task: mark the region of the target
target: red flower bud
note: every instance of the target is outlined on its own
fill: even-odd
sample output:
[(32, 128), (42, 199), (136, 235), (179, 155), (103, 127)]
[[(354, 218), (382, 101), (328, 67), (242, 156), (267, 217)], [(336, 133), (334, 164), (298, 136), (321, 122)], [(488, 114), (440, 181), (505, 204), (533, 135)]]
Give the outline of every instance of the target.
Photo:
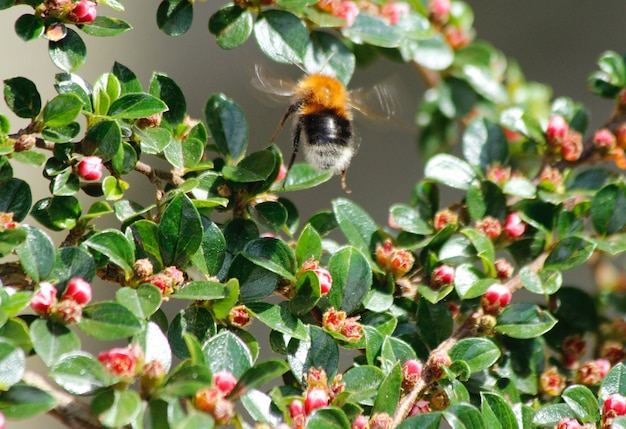
[(510, 278), (514, 270), (513, 266), (505, 259), (500, 258), (495, 261), (494, 264), (496, 271), (496, 277), (500, 280), (506, 280)]
[(319, 280), (321, 291), (321, 295), (327, 294), (330, 290), (332, 286), (332, 277), (330, 273), (327, 269), (320, 267), (311, 270), (315, 272)]
[(487, 216), (481, 220), (477, 221), (475, 226), (477, 230), (485, 235), (492, 240), (494, 240), (500, 236), (502, 232), (502, 226), (499, 220), (494, 218), (490, 216)]
[(49, 314), (52, 309), (57, 303), (57, 297), (56, 299), (57, 290), (54, 285), (48, 282), (40, 282), (38, 290), (31, 299), (30, 305), (38, 314), (45, 315)]
[(557, 429), (582, 429), (582, 427), (579, 422), (575, 419), (571, 418), (564, 418), (560, 420), (558, 424)]
[(428, 8), (431, 21), (441, 24), (445, 24), (448, 20), (451, 7), (451, 3), (450, 0), (433, 0), (429, 3)]
[(327, 406), (329, 403), (329, 398), (328, 394), (325, 390), (318, 388), (314, 388), (307, 391), (305, 395), (305, 399), (304, 403), (305, 413), (308, 415), (316, 409)]
[(336, 310), (334, 307), (331, 307), (323, 314), (322, 323), (323, 328), (329, 331), (339, 332), (345, 322), (347, 316), (345, 312)]
[(396, 249), (392, 254), (388, 264), (388, 268), (390, 273), (395, 277), (400, 277), (404, 275), (411, 270), (414, 264), (415, 260), (413, 255), (410, 251), (402, 249)]
[(237, 383), (237, 380), (233, 374), (226, 370), (222, 370), (214, 374), (214, 383), (217, 388), (225, 395), (229, 395)]
[(75, 3), (69, 15), (69, 19), (74, 23), (79, 24), (87, 24), (92, 23), (95, 19), (97, 15), (96, 3), (88, 0), (80, 0), (76, 3)]
[(430, 412), (429, 401), (425, 400), (420, 400), (415, 403), (413, 407), (409, 413), (409, 416), (413, 416), (421, 414), (429, 413)]
[(439, 289), (440, 287), (454, 283), (455, 269), (454, 267), (444, 264), (434, 269), (431, 275), (430, 282), (430, 286), (435, 289)]
[(555, 367), (551, 367), (542, 373), (540, 377), (540, 386), (542, 391), (546, 394), (550, 396), (557, 396), (561, 394), (565, 387), (565, 377), (561, 374), (558, 371)]
[(302, 401), (298, 399), (294, 399), (291, 403), (289, 407), (289, 412), (291, 417), (294, 418), (296, 417), (304, 414), (304, 406)]
[(525, 233), (526, 229), (526, 224), (522, 221), (521, 217), (518, 212), (514, 212), (508, 214), (505, 220), (504, 227), (505, 232), (508, 238), (513, 239), (519, 238)]
[(158, 273), (147, 278), (145, 281), (157, 287), (161, 292), (162, 296), (167, 296), (173, 292), (172, 282), (170, 277), (163, 273)]
[(70, 280), (66, 289), (63, 294), (62, 299), (69, 299), (74, 301), (79, 304), (84, 305), (90, 301), (92, 297), (92, 288), (90, 283), (81, 278), (75, 277)]
[(252, 317), (250, 313), (245, 305), (239, 305), (234, 307), (230, 310), (228, 315), (228, 319), (231, 325), (239, 328), (243, 328), (249, 326), (252, 322)]
[(481, 298), (481, 304), (484, 312), (488, 314), (497, 315), (504, 307), (510, 303), (512, 297), (512, 293), (506, 286), (498, 284), (492, 284), (487, 290)]
[(560, 115), (555, 115), (550, 118), (546, 131), (546, 138), (550, 146), (557, 147), (561, 146), (569, 130), (569, 126), (565, 119)]
[(583, 149), (582, 136), (579, 132), (575, 131), (569, 131), (566, 136), (562, 143), (561, 148), (563, 159), (571, 162), (575, 161), (579, 159)]
[(114, 348), (108, 351), (99, 354), (98, 359), (107, 370), (112, 374), (119, 377), (131, 378), (138, 374), (138, 367), (143, 356), (140, 348), (136, 345), (132, 345), (125, 348)]
[(608, 128), (603, 128), (595, 132), (593, 139), (593, 143), (595, 148), (603, 152), (608, 152), (617, 146), (617, 141), (616, 137)]
[(13, 214), (12, 212), (6, 213), (8, 212), (0, 212), (0, 230), (13, 229), (17, 227), (18, 223), (13, 220)]
[(605, 400), (603, 404), (602, 413), (602, 428), (609, 428), (611, 425), (615, 417), (625, 415), (626, 413), (626, 397), (623, 396), (617, 393), (615, 393), (608, 396)]
[(355, 419), (351, 426), (352, 429), (367, 429), (369, 428), (369, 424), (368, 420), (363, 414), (359, 414)]
[(399, 20), (410, 12), (410, 6), (404, 2), (399, 2), (391, 1), (381, 7), (380, 12), (381, 15), (389, 20), (389, 22), (393, 25), (397, 24)]
[(422, 373), (423, 368), (423, 364), (419, 360), (413, 359), (409, 359), (402, 365), (402, 369), (403, 377), (402, 387), (405, 391), (409, 391), (416, 385), (420, 378)]
[(434, 217), (433, 221), (433, 225), (436, 230), (439, 231), (446, 227), (447, 225), (452, 224), (458, 224), (458, 215), (449, 209), (445, 209), (437, 212)]
[(386, 239), (383, 244), (377, 244), (375, 253), (376, 261), (380, 267), (385, 268), (389, 261), (394, 249), (391, 240)]
[(352, 1), (343, 1), (337, 7), (333, 9), (332, 14), (340, 18), (345, 19), (346, 23), (345, 27), (351, 27), (354, 23), (359, 13), (359, 9), (356, 3)]
[(222, 425), (228, 425), (234, 415), (234, 404), (230, 401), (224, 398), (224, 394), (216, 387), (202, 388), (197, 392), (194, 398), (194, 403), (197, 408), (212, 415), (217, 422)]
[(80, 161), (78, 165), (78, 175), (85, 180), (91, 181), (100, 180), (102, 176), (102, 158), (95, 156), (87, 156)]
[(170, 266), (165, 268), (162, 272), (165, 275), (170, 278), (171, 285), (174, 290), (178, 289), (184, 282), (184, 277), (183, 272), (179, 270), (176, 266)]

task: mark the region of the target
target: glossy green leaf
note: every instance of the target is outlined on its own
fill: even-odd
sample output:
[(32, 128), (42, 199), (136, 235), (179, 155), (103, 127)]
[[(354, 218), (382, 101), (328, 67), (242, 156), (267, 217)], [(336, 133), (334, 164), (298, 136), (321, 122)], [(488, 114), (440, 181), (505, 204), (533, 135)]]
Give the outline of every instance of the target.
[(43, 319), (37, 319), (30, 325), (30, 333), (35, 351), (47, 366), (51, 366), (60, 356), (66, 353), (78, 350), (80, 349), (81, 344), (78, 336), (64, 325)]
[(79, 97), (83, 103), (83, 109), (88, 112), (92, 112), (92, 104), (91, 100), (92, 90), (91, 86), (83, 79), (79, 75), (68, 73), (60, 73), (55, 75), (55, 88), (58, 93), (61, 94), (71, 93)]
[(401, 204), (394, 204), (389, 211), (389, 225), (395, 229), (400, 229), (407, 232), (419, 235), (426, 235), (432, 233), (432, 228), (426, 220), (420, 217), (419, 213), (413, 208), (407, 205)]
[(290, 369), (284, 360), (273, 359), (262, 362), (256, 364), (247, 370), (238, 378), (238, 382), (229, 396), (231, 398), (237, 398), (241, 396), (249, 389), (253, 389), (261, 386), (267, 382), (279, 377)]
[(321, 408), (313, 411), (310, 416), (307, 417), (306, 422), (306, 429), (324, 429), (328, 428), (339, 429), (350, 429), (351, 427), (350, 422), (343, 410), (336, 408)]
[(40, 16), (29, 14), (24, 14), (19, 17), (15, 22), (15, 29), (16, 33), (22, 40), (27, 42), (31, 40), (37, 39), (43, 35), (45, 29), (44, 20)]
[(290, 280), (295, 280), (296, 262), (295, 255), (289, 246), (283, 241), (279, 239), (267, 237), (263, 237), (248, 242), (243, 250), (242, 255), (255, 264), (277, 274)]
[(142, 331), (141, 333), (134, 337), (134, 341), (138, 344), (144, 352), (144, 362), (156, 361), (160, 363), (166, 372), (170, 370), (172, 363), (172, 353), (168, 338), (158, 325), (154, 322), (148, 322), (146, 327)]
[(614, 184), (610, 184), (599, 190), (595, 195), (591, 203), (591, 217), (595, 230), (603, 235), (611, 235), (623, 229), (626, 224), (626, 220), (620, 215), (626, 208), (626, 188), (622, 185)]
[(133, 265), (135, 260), (133, 248), (131, 244), (123, 234), (117, 230), (112, 229), (108, 229), (90, 236), (84, 243), (85, 246), (96, 251), (105, 256), (114, 264), (123, 269), (127, 275), (131, 275), (133, 271)]
[(48, 411), (57, 405), (57, 402), (52, 395), (36, 387), (30, 386), (23, 384), (18, 384), (13, 386), (8, 390), (0, 393), (0, 410), (8, 419), (25, 419)]
[(354, 72), (356, 64), (356, 60), (354, 54), (345, 45), (342, 41), (333, 34), (322, 31), (312, 31), (310, 35), (310, 43), (307, 48), (303, 63), (306, 70), (311, 73), (316, 72), (321, 72), (331, 75), (341, 81), (344, 85), (348, 84)]
[(592, 255), (595, 249), (596, 245), (582, 237), (571, 236), (557, 242), (550, 252), (544, 263), (545, 268), (560, 270), (567, 270), (575, 267), (587, 261)]
[(533, 425), (537, 427), (549, 427), (551, 428), (557, 426), (562, 419), (571, 418), (576, 418), (575, 414), (571, 408), (566, 404), (561, 403), (559, 404), (550, 404), (544, 406), (537, 411), (532, 421)]
[(333, 208), (333, 212), (340, 228), (345, 237), (347, 238), (348, 242), (360, 250), (363, 254), (368, 255), (375, 249), (375, 245), (378, 240), (378, 228), (373, 219), (360, 207), (351, 201), (345, 198), (339, 198), (332, 201)]
[(96, 392), (109, 384), (113, 381), (113, 377), (106, 372), (103, 366), (98, 360), (84, 352), (78, 351), (79, 352), (69, 353), (63, 356), (54, 363), (50, 370), (50, 377), (65, 390), (70, 393), (76, 395), (88, 395)]
[(254, 26), (254, 34), (261, 51), (274, 61), (281, 63), (302, 63), (309, 40), (308, 32), (303, 22), (296, 16), (288, 12), (280, 10), (267, 10), (260, 14)]
[(226, 370), (232, 373), (237, 378), (241, 377), (248, 369), (252, 367), (252, 357), (249, 349), (243, 341), (233, 333), (225, 330), (211, 338), (203, 344), (202, 349), (206, 360), (212, 373), (218, 372), (222, 370)]
[(506, 165), (509, 153), (507, 141), (503, 131), (499, 125), (486, 119), (480, 117), (475, 119), (470, 123), (465, 132), (462, 139), (463, 153), (467, 161), (472, 165), (481, 167), (485, 171), (488, 166), (492, 166), (498, 163), (502, 165)]
[(393, 416), (400, 399), (402, 382), (403, 377), (400, 363), (398, 361), (391, 369), (381, 384), (372, 409), (372, 413), (382, 412)]
[(310, 259), (319, 260), (322, 253), (322, 244), (320, 236), (312, 225), (308, 224), (303, 228), (296, 245), (296, 257), (298, 265), (302, 265), (306, 261)]
[(514, 338), (523, 339), (535, 338), (549, 331), (557, 323), (557, 319), (548, 312), (541, 309), (535, 305), (530, 303), (521, 303), (507, 306), (497, 319), (497, 325), (495, 330), (500, 333)]
[(83, 32), (92, 36), (101, 37), (111, 37), (125, 32), (133, 28), (131, 25), (125, 21), (121, 19), (113, 17), (98, 15), (92, 23), (85, 25), (83, 25), (81, 29)]
[(183, 121), (185, 117), (187, 108), (185, 98), (183, 93), (179, 86), (169, 77), (163, 74), (158, 73), (154, 73), (151, 79), (149, 92), (152, 95), (163, 101), (167, 106), (168, 110), (163, 114), (163, 118), (173, 125), (177, 125)]
[(274, 427), (282, 422), (284, 418), (281, 412), (275, 406), (270, 396), (259, 390), (254, 389), (250, 389), (240, 398), (241, 402), (253, 420), (259, 423), (266, 423)]
[(210, 281), (191, 281), (182, 288), (178, 290), (170, 296), (171, 298), (193, 300), (214, 300), (223, 298), (226, 296), (225, 285), (221, 283)]
[(497, 428), (506, 429), (510, 428), (514, 429), (519, 427), (513, 410), (511, 407), (510, 402), (498, 394), (490, 392), (481, 392), (481, 411), (486, 423), (487, 427), (495, 429)]
[(108, 115), (114, 118), (123, 119), (136, 119), (148, 117), (152, 115), (164, 112), (168, 109), (167, 105), (162, 101), (152, 95), (143, 93), (130, 93), (123, 96), (113, 102), (108, 110)]
[(82, 319), (77, 326), (84, 332), (90, 336), (100, 340), (113, 340), (132, 336), (140, 332), (142, 328), (141, 322), (137, 318), (128, 308), (123, 305), (116, 302), (109, 302), (104, 301), (88, 305), (83, 309)]
[(626, 367), (622, 362), (618, 363), (611, 369), (602, 382), (598, 394), (601, 400), (605, 400), (610, 395), (616, 393), (624, 395), (626, 392)]
[[(26, 357), (24, 351), (11, 342), (3, 338), (0, 338), (0, 390), (6, 390), (20, 381), (24, 373), (26, 366)], [(0, 410), (3, 408), (0, 404)]]
[(41, 98), (34, 83), (28, 79), (23, 77), (17, 77), (4, 80), (4, 98), (8, 106), (18, 117), (25, 118), (34, 118), (40, 112), (42, 105)]
[(252, 153), (240, 161), (237, 166), (225, 166), (222, 171), (225, 178), (232, 181), (244, 183), (251, 182), (262, 181), (267, 179), (271, 175), (275, 168), (275, 157), (271, 150), (265, 150)]
[(211, 34), (215, 35), (217, 44), (223, 49), (233, 49), (241, 45), (248, 39), (252, 32), (253, 26), (253, 16), (251, 12), (236, 5), (227, 5), (216, 12), (209, 20), (209, 30)]
[(333, 280), (332, 287), (328, 294), (328, 298), (330, 305), (349, 314), (357, 310), (362, 303), (372, 283), (372, 272), (366, 257), (360, 251), (353, 247), (346, 247), (334, 253), (329, 262), (329, 270)]
[(121, 199), (124, 195), (125, 190), (129, 189), (129, 183), (121, 179), (114, 176), (107, 176), (102, 183), (102, 192), (106, 200), (113, 201)]
[(318, 302), (321, 296), (321, 289), (319, 279), (316, 273), (310, 270), (304, 272), (299, 276), (293, 289), (294, 291), (294, 295), (289, 302), (289, 308), (292, 313), (299, 315), (303, 315), (311, 311)]
[(332, 379), (337, 372), (339, 361), (339, 349), (334, 339), (320, 328), (316, 326), (309, 326), (308, 331), (308, 339), (304, 340), (293, 338), (289, 341), (287, 352), (287, 362), (292, 373), (299, 382), (305, 382), (309, 369), (323, 368), (329, 378)]
[(150, 284), (142, 284), (137, 288), (125, 287), (118, 289), (115, 295), (116, 297), (116, 301), (120, 303), (130, 310), (132, 313), (140, 319), (147, 319), (160, 307), (162, 300), (162, 295), (160, 290), (156, 287)]
[(142, 402), (138, 393), (133, 390), (107, 390), (95, 396), (92, 403), (92, 410), (95, 416), (107, 427), (121, 427), (129, 424), (134, 421), (142, 410)]
[(466, 403), (460, 403), (448, 407), (443, 413), (447, 421), (453, 429), (463, 429), (467, 428), (478, 429), (486, 429), (486, 426), (480, 411), (473, 405)]
[(466, 362), (469, 366), (472, 373), (476, 373), (487, 369), (497, 362), (500, 357), (500, 351), (497, 345), (491, 340), (484, 338), (464, 338), (457, 342), (448, 353), (452, 361), (461, 360)]
[(443, 35), (435, 33), (432, 37), (415, 40), (415, 53), (412, 60), (425, 67), (432, 70), (444, 70), (450, 66), (454, 59), (454, 52)]
[(274, 186), (274, 189), (278, 191), (296, 191), (309, 189), (326, 182), (333, 177), (333, 172), (322, 172), (315, 169), (307, 163), (295, 163), (285, 179)]
[(257, 302), (248, 304), (248, 308), (259, 321), (272, 329), (291, 336), (300, 340), (308, 340), (308, 333), (306, 327), (302, 322), (290, 313), (288, 307), (288, 302), (284, 302), (279, 305), (275, 305), (263, 302)]
[(172, 395), (177, 397), (182, 396), (192, 396), (200, 389), (211, 385), (212, 379), (212, 373), (206, 366), (194, 365), (189, 364), (189, 361), (185, 361), (171, 372), (165, 381), (165, 385), (158, 391), (162, 395)]
[(243, 303), (247, 304), (253, 302), (259, 301), (273, 294), (281, 278), (279, 275), (260, 266), (252, 262), (239, 254), (233, 261), (228, 271), (227, 278), (238, 278), (240, 287), (240, 298)]
[(51, 271), (55, 260), (55, 251), (53, 243), (49, 236), (41, 230), (28, 225), (21, 226), (27, 233), (26, 241), (23, 246), (19, 247), (16, 251), (23, 269), (35, 282), (39, 282), (47, 277)]
[(381, 384), (385, 377), (385, 373), (379, 368), (374, 366), (365, 365), (361, 366), (356, 366), (348, 369), (342, 377), (342, 381), (346, 384), (346, 390), (350, 393), (349, 397), (350, 401), (369, 406), (373, 406), (375, 396), (377, 395)]
[(381, 17), (374, 16), (369, 14), (359, 14), (351, 27), (344, 28), (342, 32), (346, 37), (355, 43), (360, 44), (366, 43), (372, 45), (385, 48), (391, 48), (398, 47), (402, 40), (402, 33), (396, 27), (391, 25)]
[(573, 410), (576, 415), (577, 419), (584, 423), (595, 423), (600, 419), (599, 406), (596, 396), (588, 387), (581, 385), (571, 385), (562, 393), (562, 397), (566, 404)]
[(121, 86), (121, 95), (123, 95), (134, 92), (142, 92), (141, 85), (134, 72), (124, 65), (120, 63), (115, 62), (112, 69), (112, 74), (116, 76)]
[(398, 427), (398, 429), (439, 429), (442, 416), (440, 412), (430, 412), (428, 413), (415, 415), (417, 416), (410, 417), (403, 421)]
[(55, 262), (52, 271), (48, 277), (56, 285), (59, 290), (63, 289), (70, 279), (75, 277), (79, 277), (89, 282), (93, 279), (96, 273), (96, 265), (92, 256), (85, 250), (79, 247), (62, 247), (56, 250)]
[(446, 339), (452, 334), (453, 322), (449, 309), (444, 303), (431, 304), (425, 300), (420, 300), (417, 315), (417, 333), (425, 344), (429, 347), (434, 348)]
[(231, 99), (222, 94), (215, 94), (210, 97), (205, 106), (204, 110), (206, 122), (212, 137), (219, 152), (224, 155), (230, 160), (234, 161), (238, 160), (244, 155), (248, 142), (248, 125), (243, 110)]
[(537, 272), (535, 272), (527, 266), (521, 268), (519, 272), (520, 279), (525, 289), (533, 293), (547, 295), (551, 295), (557, 292), (562, 285), (563, 279), (561, 272), (556, 270), (548, 269), (543, 269)]
[(453, 188), (463, 190), (468, 190), (473, 181), (476, 179), (476, 174), (472, 168), (467, 162), (448, 154), (440, 154), (432, 157), (427, 163), (424, 171), (425, 177)]
[(201, 245), (203, 233), (202, 224), (199, 214), (192, 202), (186, 195), (181, 193), (176, 196), (167, 206), (161, 218), (158, 228), (159, 246), (163, 261), (166, 266), (171, 265), (184, 266), (198, 249)]
[(85, 43), (79, 35), (74, 30), (67, 28), (67, 33), (65, 37), (58, 41), (49, 41), (48, 50), (49, 55), (53, 63), (62, 70), (66, 72), (73, 72), (82, 66), (86, 59), (87, 51)]
[(106, 162), (112, 159), (117, 153), (122, 143), (122, 137), (121, 130), (116, 121), (104, 120), (97, 123), (88, 129), (82, 144), (85, 155), (91, 155), (98, 156)]
[(160, 4), (157, 11), (157, 24), (160, 30), (170, 36), (178, 36), (187, 32), (191, 26), (193, 18), (193, 2), (189, 0), (163, 0)]
[[(47, 140), (58, 143), (65, 143), (69, 142), (75, 138), (80, 131), (80, 125), (76, 122), (72, 122), (65, 126), (53, 128), (51, 127), (46, 127), (42, 132), (42, 136)], [(36, 152), (24, 152), (27, 153), (38, 153)]]
[(183, 359), (189, 357), (189, 351), (186, 342), (184, 338), (186, 334), (193, 334), (201, 343), (208, 339), (215, 334), (216, 330), (215, 322), (210, 312), (205, 308), (193, 305), (181, 311), (174, 317), (168, 330), (168, 336), (173, 353), (177, 356)]

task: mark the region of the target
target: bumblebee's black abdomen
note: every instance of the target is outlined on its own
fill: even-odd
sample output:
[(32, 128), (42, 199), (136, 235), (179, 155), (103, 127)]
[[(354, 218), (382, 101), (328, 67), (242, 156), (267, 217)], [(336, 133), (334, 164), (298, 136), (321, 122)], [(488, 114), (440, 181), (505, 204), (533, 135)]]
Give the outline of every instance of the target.
[(306, 135), (307, 143), (315, 145), (337, 144), (335, 145), (345, 146), (349, 144), (353, 136), (352, 127), (350, 120), (340, 116), (333, 109), (327, 109), (319, 112), (302, 115), (301, 119), (302, 131)]

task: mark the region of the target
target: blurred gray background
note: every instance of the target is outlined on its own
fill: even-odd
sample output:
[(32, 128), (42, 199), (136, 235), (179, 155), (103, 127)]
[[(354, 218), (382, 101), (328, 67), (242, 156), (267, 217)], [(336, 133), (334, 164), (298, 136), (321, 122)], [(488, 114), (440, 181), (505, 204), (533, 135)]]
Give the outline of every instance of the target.
[[(125, 0), (126, 12), (121, 14), (99, 5), (98, 13), (122, 17), (134, 26), (133, 30), (115, 38), (84, 37), (88, 47), (87, 62), (77, 73), (89, 82), (94, 82), (100, 74), (110, 71), (115, 60), (135, 71), (145, 88), (153, 71), (165, 72), (179, 84), (187, 98), (188, 112), (192, 117), (203, 118), (203, 105), (213, 92), (223, 92), (237, 102), (247, 114), (250, 130), (250, 151), (265, 147), (288, 104), (271, 104), (250, 85), (255, 63), (267, 64), (273, 72), (296, 78), (301, 74), (294, 66), (273, 65), (261, 55), (252, 37), (244, 46), (232, 51), (224, 51), (218, 48), (207, 28), (207, 21), (211, 14), (226, 2), (195, 2), (195, 19), (190, 32), (175, 39), (158, 31), (155, 20), (158, 1)], [(612, 109), (612, 103), (593, 96), (587, 91), (586, 78), (596, 68), (595, 61), (602, 52), (609, 49), (622, 53), (626, 50), (626, 3), (622, 0), (549, 0), (503, 1), (469, 0), (474, 11), (477, 37), (490, 42), (518, 61), (528, 80), (538, 81), (552, 86), (555, 96), (568, 96), (586, 105), (591, 113), (591, 129), (600, 126)], [(416, 128), (410, 124), (424, 88), (411, 67), (382, 60), (365, 69), (358, 69), (350, 87), (369, 86), (393, 74), (405, 89), (405, 100), (396, 122), (386, 123), (357, 120), (356, 129), (361, 138), (361, 147), (349, 170), (348, 183), (353, 192), (349, 197), (368, 211), (379, 224), (386, 224), (388, 207), (393, 203), (408, 202), (413, 187), (424, 167), (415, 150)], [(44, 100), (54, 97), (53, 78), (59, 71), (48, 58), (46, 41), (41, 40), (25, 43), (14, 34), (13, 25), (18, 16), (31, 11), (30, 7), (22, 6), (0, 12), (0, 80), (23, 75), (35, 82)], [(286, 195), (297, 204), (303, 221), (320, 209), (328, 209), (333, 198), (343, 196), (338, 177), (315, 189)], [(61, 427), (51, 417), (43, 416), (23, 423), (8, 422), (7, 428)], [(34, 184), (41, 178), (39, 170), (24, 168), (15, 174)], [(0, 112), (11, 118), (13, 131), (26, 124), (14, 117), (4, 103), (0, 101)], [(289, 132), (283, 132), (277, 142), (286, 154), (290, 153)], [(47, 181), (35, 186), (34, 202), (47, 194)], [(148, 204), (152, 195), (135, 191), (129, 197)], [(138, 178), (136, 184), (144, 183), (143, 178)]]

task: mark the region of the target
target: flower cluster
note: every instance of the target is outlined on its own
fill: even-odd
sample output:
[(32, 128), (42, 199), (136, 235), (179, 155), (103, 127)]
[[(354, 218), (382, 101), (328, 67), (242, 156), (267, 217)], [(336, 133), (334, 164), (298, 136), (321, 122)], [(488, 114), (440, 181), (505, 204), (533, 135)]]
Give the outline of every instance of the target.
[(237, 383), (236, 377), (228, 371), (222, 370), (214, 374), (213, 379), (213, 386), (200, 389), (195, 395), (194, 400), (194, 405), (200, 410), (209, 413), (214, 418), (216, 422), (222, 425), (229, 425), (235, 413), (234, 404), (228, 397), (232, 392)]
[[(163, 297), (166, 297), (183, 286), (185, 280), (183, 272), (173, 265), (165, 268), (159, 273), (150, 275), (140, 280), (144, 283), (149, 283), (155, 286), (160, 290)], [(135, 274), (143, 274), (151, 272), (151, 268), (144, 260), (139, 261), (144, 261), (140, 264), (137, 262), (134, 267)]]
[(58, 299), (58, 290), (51, 282), (41, 282), (37, 291), (31, 299), (30, 306), (35, 312), (44, 317), (49, 317), (64, 323), (76, 323), (80, 321), (83, 307), (92, 299), (92, 288), (90, 283), (81, 278), (76, 277), (71, 279), (68, 283), (60, 299)]
[(403, 16), (408, 14), (410, 10), (409, 4), (404, 2), (389, 1), (382, 5), (374, 2), (366, 1), (361, 1), (357, 2), (348, 0), (319, 0), (316, 6), (320, 9), (346, 21), (345, 27), (352, 27), (358, 15), (362, 12), (375, 16), (379, 16), (385, 19), (392, 25), (396, 25)]
[(333, 279), (329, 271), (325, 268), (320, 266), (319, 262), (313, 259), (309, 259), (303, 263), (301, 268), (300, 273), (307, 271), (313, 271), (317, 276), (319, 281), (320, 287), (320, 294), (325, 295), (329, 292), (332, 287), (332, 283)]
[(102, 352), (98, 355), (97, 359), (109, 373), (117, 377), (130, 381), (141, 372), (143, 365), (143, 352), (138, 344), (132, 344), (127, 347), (121, 348), (113, 348), (107, 351)]
[(358, 341), (362, 336), (363, 326), (357, 322), (360, 316), (357, 316), (348, 318), (346, 312), (337, 310), (331, 307), (323, 314), (322, 325), (323, 328), (330, 332), (335, 332), (340, 334), (350, 341)]
[(381, 268), (392, 275), (396, 278), (402, 277), (409, 272), (415, 263), (415, 259), (412, 253), (405, 249), (393, 246), (391, 240), (386, 239), (382, 245), (378, 243), (375, 253), (376, 261)]

